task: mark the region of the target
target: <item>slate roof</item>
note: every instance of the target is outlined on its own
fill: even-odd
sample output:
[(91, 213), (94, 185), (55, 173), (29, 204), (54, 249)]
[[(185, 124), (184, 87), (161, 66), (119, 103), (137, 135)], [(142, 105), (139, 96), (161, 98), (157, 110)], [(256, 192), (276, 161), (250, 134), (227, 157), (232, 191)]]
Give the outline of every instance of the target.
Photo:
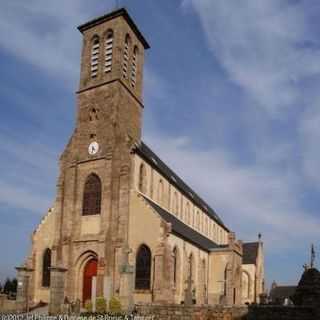
[(243, 264), (256, 264), (256, 260), (258, 255), (259, 243), (260, 242), (252, 242), (248, 243), (243, 243)]
[(206, 213), (210, 217), (218, 223), (222, 227), (227, 231), (229, 231), (215, 211), (201, 198), (177, 175), (148, 147), (145, 143), (141, 141), (141, 142), (136, 148), (136, 152), (145, 160), (152, 166), (158, 170), (167, 180), (179, 190), (188, 198)]
[(273, 301), (280, 300), (284, 300), (285, 298), (289, 298), (294, 295), (295, 292), (297, 287), (295, 286), (278, 286), (276, 287), (271, 289), (270, 293), (270, 297), (272, 300)]
[(144, 199), (166, 222), (171, 223), (172, 229), (172, 233), (192, 243), (196, 246), (204, 250), (209, 252), (210, 249), (219, 248), (220, 246), (211, 240), (207, 238), (178, 219), (173, 215), (149, 199), (143, 196)]

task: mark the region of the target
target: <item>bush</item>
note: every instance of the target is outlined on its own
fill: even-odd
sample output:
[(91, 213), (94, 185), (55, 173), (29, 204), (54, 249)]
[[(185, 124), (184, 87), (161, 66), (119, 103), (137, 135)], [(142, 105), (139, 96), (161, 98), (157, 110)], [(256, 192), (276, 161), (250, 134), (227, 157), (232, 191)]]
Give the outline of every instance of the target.
[(115, 298), (117, 297), (112, 297), (109, 302), (109, 311), (112, 313), (120, 313), (122, 309), (121, 303), (120, 303), (119, 299)]
[(104, 297), (97, 297), (96, 300), (96, 312), (99, 313), (105, 313), (106, 311), (106, 299), (105, 301)]
[(91, 300), (87, 300), (86, 302), (85, 300), (85, 308), (87, 311), (88, 312), (92, 312), (93, 307), (92, 304)]

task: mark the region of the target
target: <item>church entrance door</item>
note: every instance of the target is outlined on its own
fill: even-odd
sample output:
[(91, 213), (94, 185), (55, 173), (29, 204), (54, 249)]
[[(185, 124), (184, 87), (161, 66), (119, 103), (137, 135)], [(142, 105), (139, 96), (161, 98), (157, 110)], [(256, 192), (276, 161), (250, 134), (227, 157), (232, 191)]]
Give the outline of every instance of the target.
[(93, 277), (96, 277), (97, 275), (97, 260), (95, 259), (90, 259), (86, 264), (84, 268), (83, 279), (83, 302), (84, 304), (87, 300), (91, 300), (92, 294), (92, 287)]

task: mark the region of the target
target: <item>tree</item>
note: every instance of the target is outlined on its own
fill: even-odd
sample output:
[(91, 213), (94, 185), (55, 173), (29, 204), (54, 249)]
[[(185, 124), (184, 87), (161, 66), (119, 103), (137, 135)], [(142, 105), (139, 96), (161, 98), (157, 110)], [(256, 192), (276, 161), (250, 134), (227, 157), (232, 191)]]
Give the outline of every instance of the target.
[(7, 278), (4, 285), (3, 291), (5, 294), (9, 294), (11, 290), (11, 285), (12, 287), (11, 280), (8, 278)]
[(0, 293), (4, 292), (3, 291), (3, 286), (1, 282), (0, 283)]
[(15, 278), (13, 278), (11, 282), (12, 287), (11, 288), (11, 292), (16, 293), (17, 293), (17, 279)]

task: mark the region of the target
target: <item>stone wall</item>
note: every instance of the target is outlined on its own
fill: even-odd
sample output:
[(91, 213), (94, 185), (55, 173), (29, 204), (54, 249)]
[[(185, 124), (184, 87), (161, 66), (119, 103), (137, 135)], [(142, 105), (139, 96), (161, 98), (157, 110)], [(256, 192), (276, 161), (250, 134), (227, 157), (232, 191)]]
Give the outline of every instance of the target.
[(246, 320), (312, 320), (319, 319), (319, 312), (311, 307), (284, 306), (249, 306), (248, 315)]
[(155, 320), (176, 320), (180, 319), (187, 320), (199, 319), (204, 320), (239, 320), (246, 319), (246, 316), (248, 309), (247, 307), (236, 307), (208, 306), (195, 306), (171, 305), (138, 305), (137, 308), (139, 315), (145, 315), (143, 316), (153, 315)]
[(191, 306), (189, 307), (181, 305), (138, 305), (137, 310), (139, 315), (149, 316), (153, 315), (155, 320), (177, 320), (181, 319), (186, 320), (261, 320), (311, 320), (320, 319), (320, 312), (310, 307), (295, 307), (273, 306), (248, 306), (250, 307), (242, 306), (233, 307), (213, 306)]
[(2, 313), (6, 313), (15, 311), (16, 309), (16, 301), (14, 300), (8, 300), (6, 295), (2, 294), (0, 294), (0, 314)]

